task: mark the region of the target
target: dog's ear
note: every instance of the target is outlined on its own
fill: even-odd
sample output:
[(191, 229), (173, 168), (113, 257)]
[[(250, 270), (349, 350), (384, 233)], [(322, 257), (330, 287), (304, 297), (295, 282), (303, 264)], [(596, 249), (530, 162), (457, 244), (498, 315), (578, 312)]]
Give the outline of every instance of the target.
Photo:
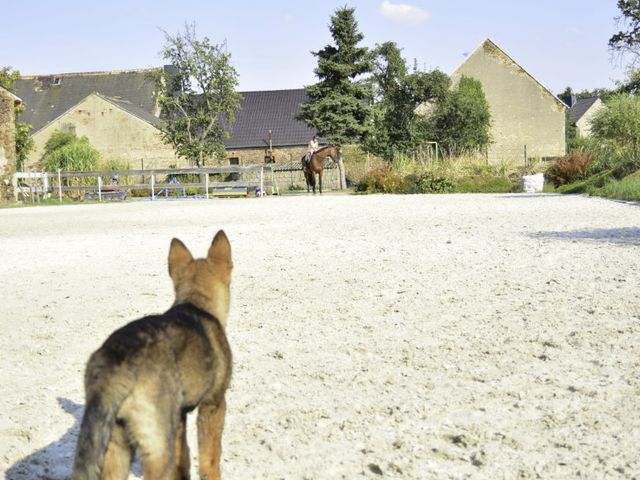
[(215, 236), (208, 251), (208, 259), (216, 264), (225, 263), (231, 268), (232, 267), (231, 248), (228, 238), (223, 230), (219, 230)]
[(193, 257), (185, 245), (178, 238), (173, 238), (170, 246), (168, 262), (169, 274), (173, 280), (179, 271), (190, 262), (193, 261)]

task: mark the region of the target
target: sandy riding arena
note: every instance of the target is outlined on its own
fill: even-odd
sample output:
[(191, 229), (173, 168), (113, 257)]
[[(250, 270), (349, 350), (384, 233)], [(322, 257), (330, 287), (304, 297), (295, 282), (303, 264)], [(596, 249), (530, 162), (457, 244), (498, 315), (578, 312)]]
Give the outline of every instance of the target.
[[(68, 478), (83, 406), (83, 373), (86, 360), (112, 330), (144, 314), (163, 312), (173, 300), (166, 259), (171, 238), (179, 236), (197, 257), (204, 255), (217, 229), (224, 228), (232, 244), (235, 265), (228, 335), (234, 354), (234, 375), (228, 396), (228, 411), (223, 443), (223, 477), (227, 479), (491, 479), (640, 478), (640, 206), (584, 197), (541, 195), (360, 196), (326, 195), (220, 200), (163, 201), (0, 210), (0, 265), (1, 319), (0, 476), (11, 480)], [(194, 420), (189, 418), (192, 476), (196, 478), (197, 454)], [(130, 478), (140, 478), (139, 464)]]

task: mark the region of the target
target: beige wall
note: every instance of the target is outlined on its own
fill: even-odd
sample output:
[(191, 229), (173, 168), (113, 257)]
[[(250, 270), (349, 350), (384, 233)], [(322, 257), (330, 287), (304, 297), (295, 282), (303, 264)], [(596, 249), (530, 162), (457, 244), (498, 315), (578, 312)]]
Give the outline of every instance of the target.
[(584, 114), (576, 124), (576, 131), (578, 136), (591, 136), (591, 121), (595, 114), (604, 107), (604, 103), (598, 98), (592, 105)]
[(492, 142), (488, 150), (489, 162), (496, 163), (504, 161), (514, 163), (523, 163), (525, 146), (528, 158), (562, 156), (565, 152), (565, 108), (563, 104), (491, 42), (487, 40), (452, 74), (452, 80), (455, 85), (462, 76), (472, 77), (480, 81), (489, 104), (492, 124), (491, 128)]
[(35, 147), (26, 162), (28, 170), (38, 170), (45, 144), (56, 130), (68, 130), (73, 127), (77, 136), (87, 136), (92, 146), (100, 152), (102, 160), (117, 159), (128, 161), (131, 169), (139, 169), (144, 161), (144, 168), (165, 168), (170, 165), (189, 166), (185, 160), (176, 158), (172, 148), (162, 142), (158, 129), (97, 95), (91, 94), (66, 113), (37, 132), (33, 136)]

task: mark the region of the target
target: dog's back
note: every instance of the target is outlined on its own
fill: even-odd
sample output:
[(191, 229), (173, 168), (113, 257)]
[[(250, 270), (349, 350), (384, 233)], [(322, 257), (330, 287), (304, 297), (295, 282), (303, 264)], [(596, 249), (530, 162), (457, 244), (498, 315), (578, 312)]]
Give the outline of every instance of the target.
[[(205, 265), (202, 260), (181, 258), (173, 249), (187, 249), (181, 244), (173, 244), (170, 256), (170, 271), (176, 290), (176, 304), (162, 315), (148, 316), (130, 323), (113, 333), (90, 358), (85, 374), (86, 408), (79, 437), (73, 479), (126, 478), (135, 446), (142, 453), (145, 478), (174, 478), (177, 471), (188, 477), (189, 462), (185, 431), (185, 414), (204, 402), (215, 407), (224, 403), (224, 394), (231, 378), (231, 352), (223, 329), (228, 309), (228, 288), (231, 265), (229, 252), (228, 265), (216, 274), (214, 266), (220, 267), (221, 261)], [(216, 282), (226, 287), (226, 295), (220, 295), (219, 285), (214, 289)], [(222, 305), (216, 295), (226, 297)], [(225, 318), (219, 319), (215, 313), (221, 313)]]

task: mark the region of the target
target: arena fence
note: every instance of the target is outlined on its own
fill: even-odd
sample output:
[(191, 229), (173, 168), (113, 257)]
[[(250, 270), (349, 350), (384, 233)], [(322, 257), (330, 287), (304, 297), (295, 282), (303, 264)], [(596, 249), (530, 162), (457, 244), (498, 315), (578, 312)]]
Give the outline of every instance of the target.
[(19, 172), (13, 175), (13, 184), (16, 202), (25, 201), (38, 202), (42, 199), (57, 196), (62, 203), (63, 196), (68, 195), (90, 200), (122, 200), (134, 194), (148, 197), (152, 200), (180, 197), (199, 197), (203, 198), (257, 195), (262, 196), (269, 194), (278, 195), (279, 191), (273, 167), (268, 165), (257, 165), (171, 169), (99, 171), (83, 172)]

